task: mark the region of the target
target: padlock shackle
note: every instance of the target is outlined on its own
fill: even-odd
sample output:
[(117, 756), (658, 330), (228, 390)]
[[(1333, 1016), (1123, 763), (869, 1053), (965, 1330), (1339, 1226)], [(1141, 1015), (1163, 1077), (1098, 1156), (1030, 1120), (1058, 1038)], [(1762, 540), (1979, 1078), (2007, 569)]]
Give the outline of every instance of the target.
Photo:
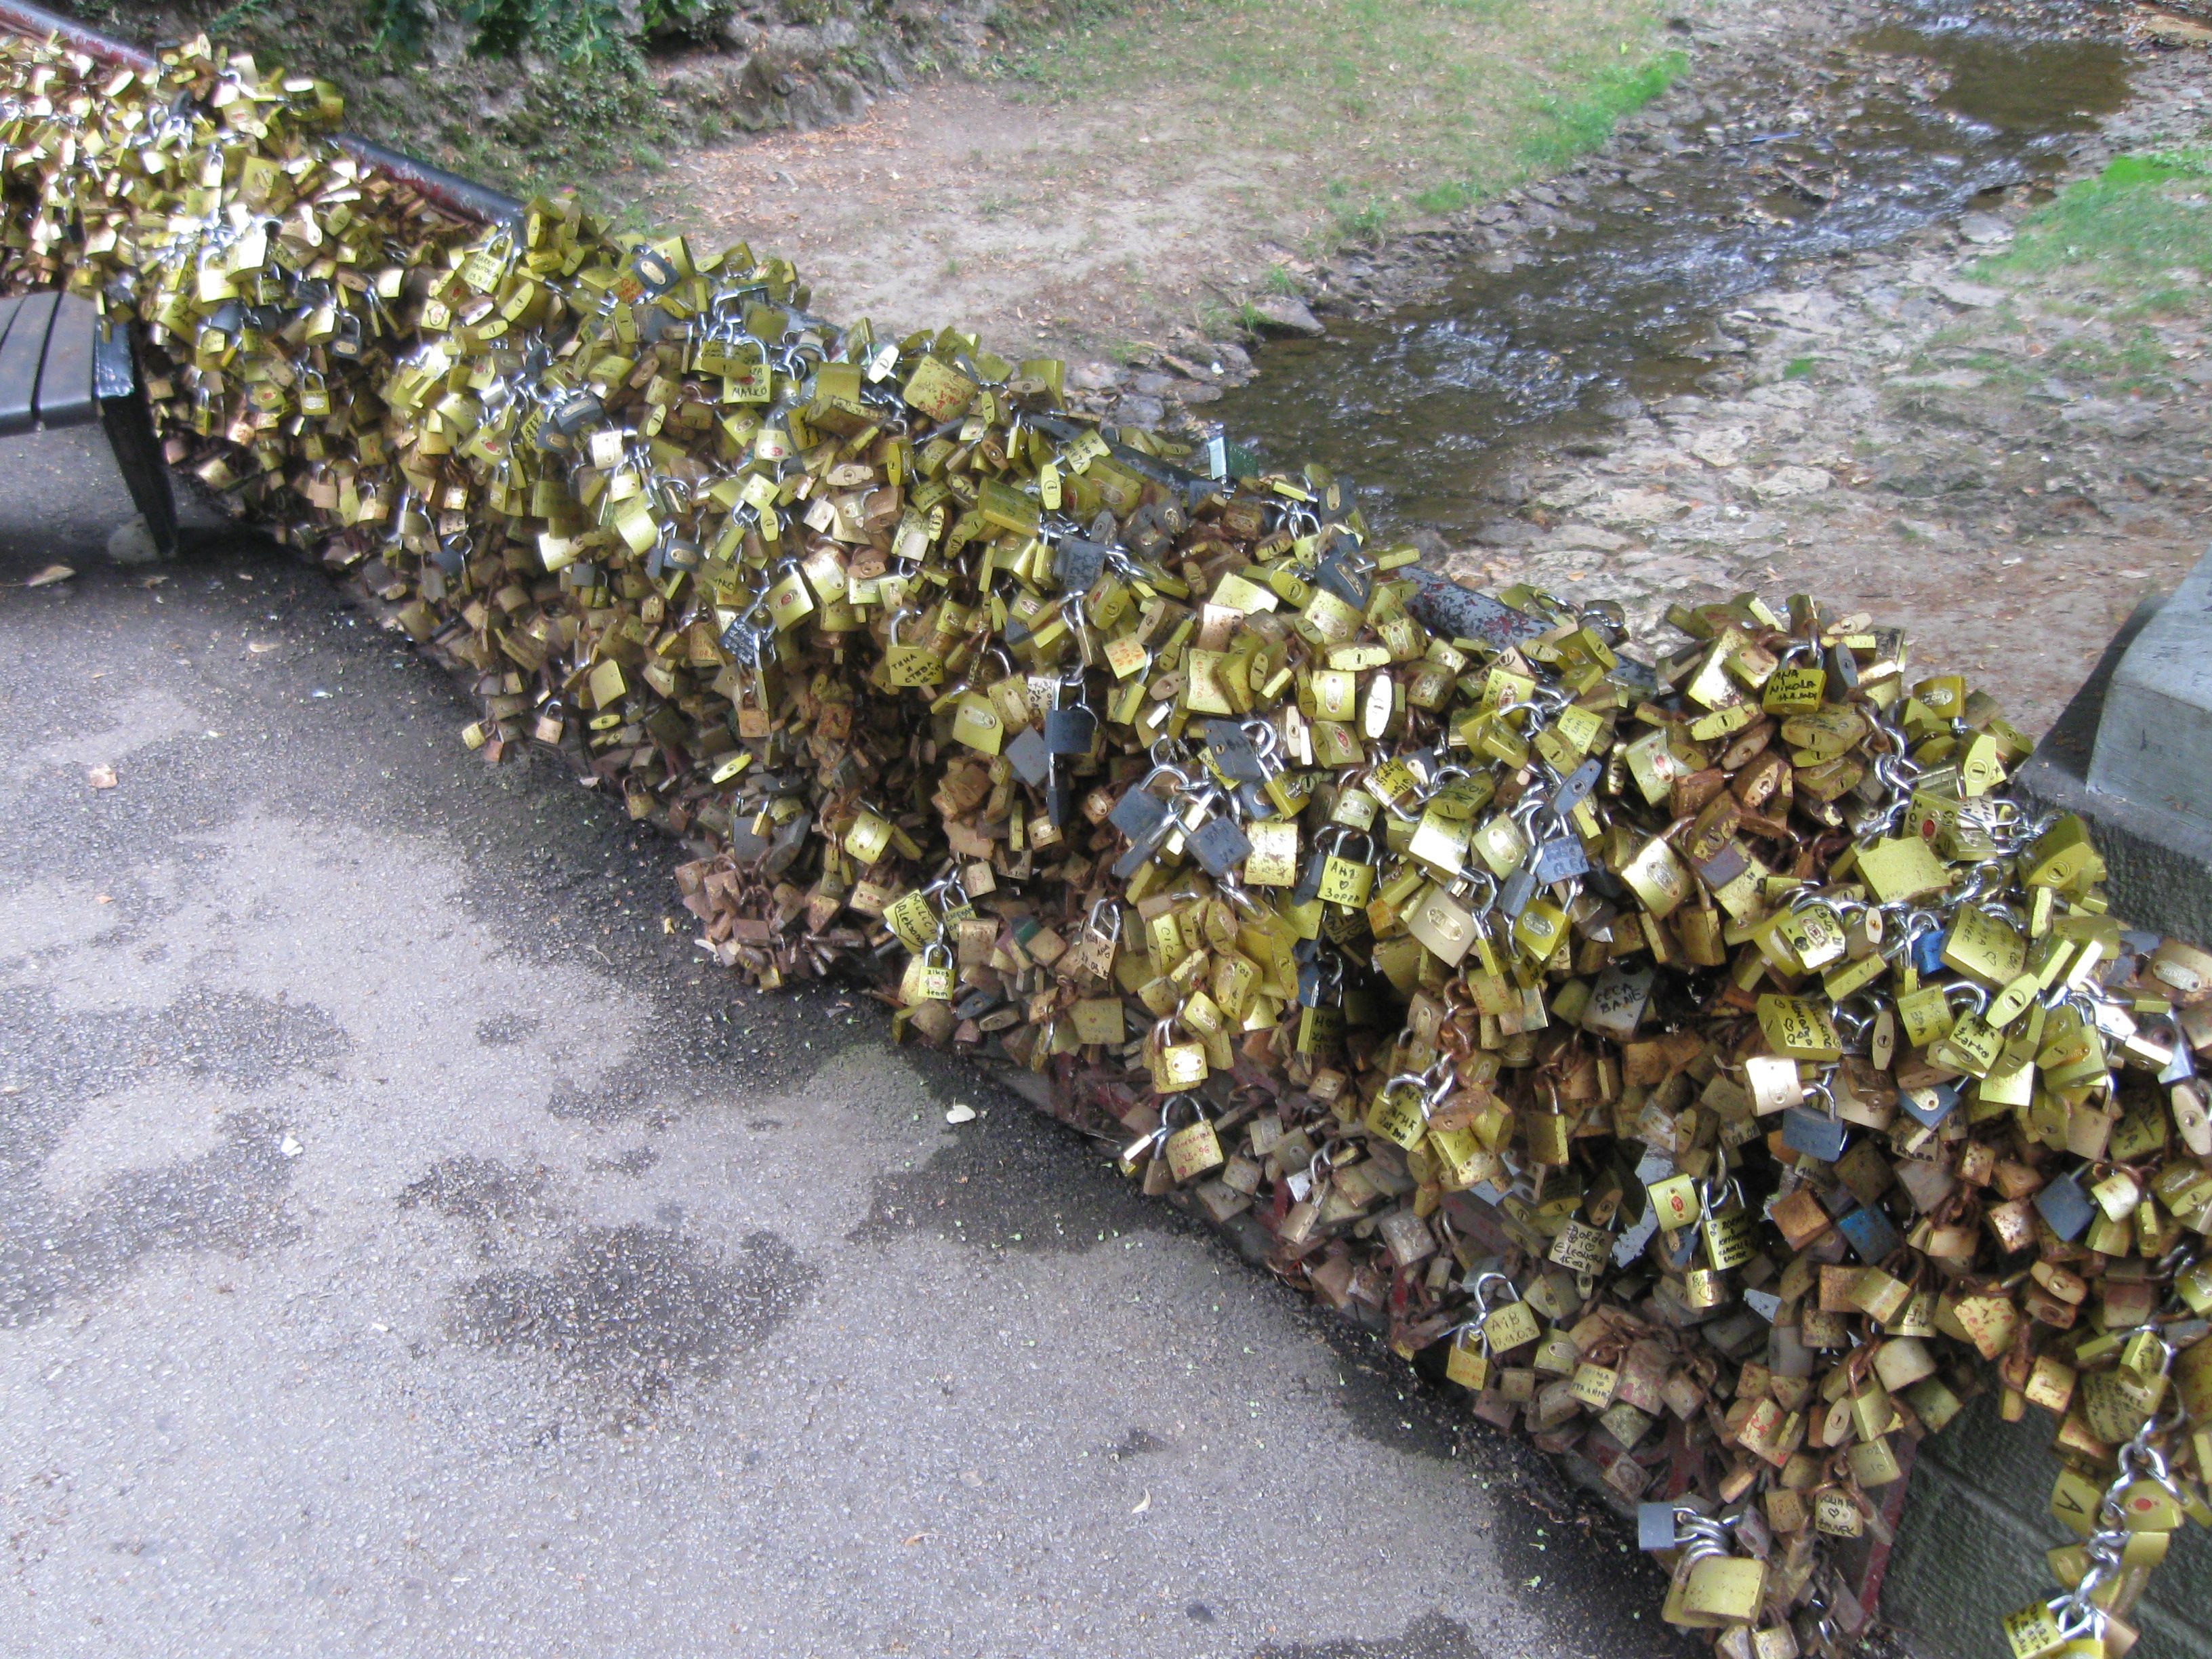
[(1836, 1067), (1829, 1066), (1819, 1076), (1810, 1080), (1801, 1080), (1801, 1093), (1803, 1100), (1819, 1099), (1826, 1109), (1826, 1115), (1832, 1120), (1841, 1121), (1840, 1109), (1832, 1089), (1832, 1079)]
[(1972, 1012), (1977, 1016), (1985, 1013), (1990, 1003), (1990, 994), (1986, 988), (1970, 981), (1959, 980), (1948, 982), (1943, 988), (1946, 1006), (1955, 1009), (1959, 1005), (1957, 999), (1962, 997), (1972, 1005)]
[(1194, 1124), (1206, 1121), (1203, 1103), (1196, 1096), (1188, 1091), (1180, 1091), (1165, 1098), (1161, 1105), (1162, 1129), (1166, 1130), (1171, 1128), (1173, 1113), (1178, 1105), (1187, 1105), (1191, 1110)]
[(1486, 1315), (1492, 1310), (1487, 1288), (1493, 1284), (1503, 1286), (1509, 1302), (1519, 1302), (1522, 1298), (1518, 1285), (1510, 1276), (1501, 1271), (1487, 1270), (1477, 1275), (1467, 1287), (1475, 1300), (1478, 1307)]

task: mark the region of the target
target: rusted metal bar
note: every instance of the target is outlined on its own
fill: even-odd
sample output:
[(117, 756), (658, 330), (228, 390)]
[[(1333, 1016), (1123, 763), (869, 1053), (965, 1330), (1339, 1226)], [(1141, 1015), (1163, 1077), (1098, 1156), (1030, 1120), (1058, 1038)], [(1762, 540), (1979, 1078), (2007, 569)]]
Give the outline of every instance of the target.
[(410, 185), (426, 198), (451, 212), (483, 222), (516, 222), (523, 213), (524, 204), (516, 199), (348, 131), (335, 135), (336, 143), (372, 170)]
[[(405, 184), (437, 205), (465, 218), (483, 222), (511, 222), (520, 216), (524, 205), (514, 198), (354, 134), (340, 132), (334, 142), (374, 172)], [(155, 56), (23, 0), (0, 0), (0, 27), (34, 38), (57, 37), (67, 46), (100, 59), (149, 74), (159, 66)]]

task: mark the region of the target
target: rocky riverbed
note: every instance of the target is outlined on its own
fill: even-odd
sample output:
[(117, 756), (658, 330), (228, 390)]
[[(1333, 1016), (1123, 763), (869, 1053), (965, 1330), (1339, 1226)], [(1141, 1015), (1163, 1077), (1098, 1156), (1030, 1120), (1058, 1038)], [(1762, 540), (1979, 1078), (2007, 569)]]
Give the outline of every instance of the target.
[[(1082, 380), (1111, 417), (1265, 432), (1271, 462), (1316, 451), (1353, 473), (1385, 529), (1420, 543), (1432, 564), (1478, 584), (1528, 580), (1565, 594), (1620, 600), (1645, 632), (1669, 605), (1753, 588), (1775, 597), (1800, 589), (1910, 626), (1922, 654), (1987, 684), (2031, 731), (2047, 726), (2135, 604), (2172, 586), (2203, 550), (2212, 489), (2204, 410), (2212, 319), (2203, 270), (2185, 264), (2145, 280), (2086, 260), (2039, 270), (2005, 268), (2014, 238), (2068, 183), (2094, 176), (2116, 155), (2198, 143), (2209, 121), (2207, 61), (2180, 19), (2086, 9), (1935, 18), (1909, 7), (1839, 5), (1723, 19), (1683, 82), (1586, 161), (1403, 246), (1314, 267), (1304, 279), (1318, 342), (1258, 349), (1258, 381), (1213, 405), (1252, 373), (1240, 351), (1189, 343), (1130, 368), (1091, 365)], [(1676, 197), (1711, 185), (1710, 157), (1741, 154), (1739, 198), (1695, 210), (1742, 222), (1681, 236), (1680, 297), (1626, 284), (1621, 302), (1650, 308), (1651, 326), (1615, 337), (1575, 315), (1576, 286), (1601, 279), (1627, 201), (1660, 235)], [(1878, 99), (1936, 122), (1909, 166), (1851, 150), (1845, 135)], [(1480, 336), (1516, 307), (1559, 309), (1566, 323), (1506, 319), (1497, 341), (1421, 343), (1438, 331)], [(1453, 403), (1438, 383), (1471, 374), (1487, 398)], [(1917, 222), (1883, 221), (1881, 195), (1906, 206), (1922, 191)], [(1469, 270), (1515, 278), (1468, 290)], [(1761, 239), (1762, 218), (1790, 234)]]

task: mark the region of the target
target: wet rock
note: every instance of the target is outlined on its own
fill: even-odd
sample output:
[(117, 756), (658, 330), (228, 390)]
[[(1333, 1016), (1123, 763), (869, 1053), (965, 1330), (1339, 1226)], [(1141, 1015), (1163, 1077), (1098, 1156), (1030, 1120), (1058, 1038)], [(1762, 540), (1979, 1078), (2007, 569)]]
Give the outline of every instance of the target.
[(1161, 398), (1126, 394), (1116, 407), (1115, 418), (1118, 423), (1146, 427), (1157, 425), (1164, 419), (1165, 410), (1164, 402)]
[(1714, 468), (1724, 470), (1734, 466), (1741, 457), (1750, 440), (1750, 432), (1742, 427), (1722, 427), (1698, 434), (1684, 447), (1689, 454)]
[(1544, 538), (1544, 551), (1583, 550), (1600, 552), (1616, 552), (1631, 546), (1630, 538), (1593, 526), (1583, 524), (1569, 524), (1561, 526)]
[(1535, 498), (1538, 506), (1556, 511), (1573, 509), (1604, 493), (1606, 486), (1578, 470), (1560, 478), (1558, 475)]
[(1764, 501), (1811, 495), (1827, 489), (1833, 481), (1830, 474), (1818, 468), (1790, 465), (1780, 468), (1751, 485), (1753, 493)]
[(1304, 301), (1293, 295), (1265, 295), (1250, 301), (1250, 307), (1258, 330), (1261, 334), (1288, 337), (1317, 337), (1325, 332), (1324, 327)]
[(2142, 438), (2160, 422), (2161, 410), (2155, 405), (2118, 404), (2098, 399), (2083, 399), (2060, 410), (2060, 418), (2077, 433), (2101, 434), (2124, 441)]
[(1530, 546), (1538, 540), (1541, 533), (1535, 526), (1519, 520), (1501, 519), (1480, 526), (1474, 533), (1474, 540), (1481, 548), (1516, 549)]
[(1964, 308), (1980, 308), (1992, 307), (2001, 302), (2006, 296), (2005, 289), (1954, 278), (1931, 283), (1932, 290), (1949, 302)]
[(2203, 47), (2212, 44), (2212, 26), (2192, 19), (2159, 12), (2144, 12), (2136, 19), (2136, 27), (2148, 39), (2160, 45), (2179, 47)]
[(761, 27), (735, 12), (721, 16), (715, 26), (715, 39), (727, 50), (737, 52), (750, 52), (765, 41), (766, 33)]
[(1608, 526), (1652, 526), (1677, 518), (1688, 510), (1690, 503), (1664, 491), (1648, 488), (1626, 488), (1613, 490), (1601, 501), (1590, 502), (1581, 507), (1585, 515)]

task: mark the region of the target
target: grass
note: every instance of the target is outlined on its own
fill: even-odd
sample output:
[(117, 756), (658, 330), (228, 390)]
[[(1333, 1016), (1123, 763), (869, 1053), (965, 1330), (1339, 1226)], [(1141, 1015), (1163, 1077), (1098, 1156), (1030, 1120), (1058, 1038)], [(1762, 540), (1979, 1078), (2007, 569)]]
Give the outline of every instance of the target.
[[(1138, 0), (1127, 5), (1078, 4), (1053, 33), (1024, 34), (995, 66), (1023, 97), (1088, 105), (1142, 95), (1165, 103), (1201, 131), (1203, 144), (1290, 159), (1327, 179), (1313, 225), (1317, 246), (1380, 237), (1407, 217), (1455, 213), (1533, 175), (1550, 171), (1606, 139), (1620, 118), (1663, 91), (1687, 62), (1668, 46), (1654, 0), (1559, 0), (1540, 7), (1518, 0)], [(1310, 205), (1285, 200), (1285, 212)]]
[(2197, 309), (2204, 302), (2197, 283), (2178, 284), (2170, 273), (2189, 271), (2201, 283), (2212, 279), (2212, 149), (2191, 149), (2119, 156), (2094, 178), (2075, 182), (2025, 222), (2011, 247), (1979, 263), (1979, 275), (2016, 282), (2057, 281), (2073, 287), (2092, 286), (2110, 298), (2114, 314), (2130, 315)]
[[(2160, 395), (2172, 387), (2172, 355), (2160, 319), (2201, 319), (2212, 301), (2212, 147), (2197, 146), (2118, 156), (2095, 177), (2075, 181), (2023, 221), (2011, 246), (1978, 262), (1975, 276), (2032, 293), (2040, 312), (2074, 319), (2072, 328), (2025, 360), (1996, 351), (1917, 362), (1916, 369), (1965, 366), (1989, 376), (1987, 386), (2023, 392), (2051, 379), (2101, 396)], [(2009, 301), (1978, 320), (1936, 336), (1931, 346), (1972, 346), (1990, 330), (2017, 336), (2026, 325)]]

